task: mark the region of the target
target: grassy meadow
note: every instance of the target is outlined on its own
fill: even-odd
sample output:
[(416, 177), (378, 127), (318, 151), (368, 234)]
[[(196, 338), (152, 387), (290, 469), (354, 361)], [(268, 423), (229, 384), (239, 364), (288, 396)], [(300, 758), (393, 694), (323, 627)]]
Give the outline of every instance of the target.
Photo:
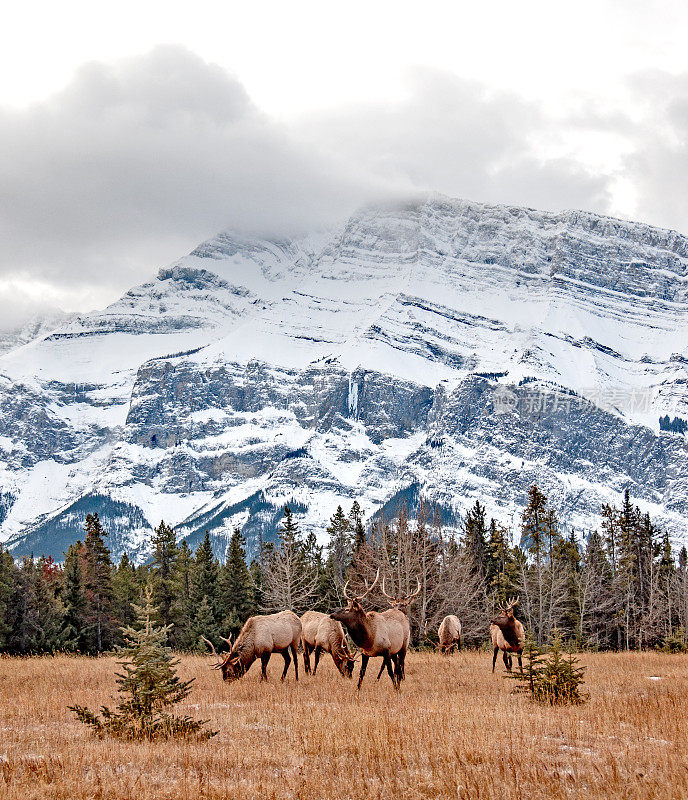
[(131, 743), (94, 739), (87, 727), (76, 722), (65, 706), (76, 702), (96, 708), (115, 699), (115, 659), (74, 657), (0, 658), (0, 796), (5, 800), (62, 799), (243, 798), (399, 798), (688, 798), (688, 657), (651, 653), (583, 655), (590, 701), (581, 707), (546, 708), (510, 693), (513, 683), (502, 679), (501, 659), (493, 677), (490, 654), (470, 652), (448, 656), (411, 653), (407, 660), (407, 677), (398, 694), (386, 675), (375, 682), (377, 660), (371, 662), (360, 694), (353, 682), (341, 678), (327, 655), (316, 677), (305, 676), (295, 685), (291, 668), (286, 683), (279, 682), (283, 660), (276, 655), (269, 665), (270, 682), (260, 685), (258, 664), (239, 682), (225, 685), (205, 657), (182, 657), (181, 677), (196, 677), (193, 693), (180, 711), (209, 720), (219, 734), (208, 742)]

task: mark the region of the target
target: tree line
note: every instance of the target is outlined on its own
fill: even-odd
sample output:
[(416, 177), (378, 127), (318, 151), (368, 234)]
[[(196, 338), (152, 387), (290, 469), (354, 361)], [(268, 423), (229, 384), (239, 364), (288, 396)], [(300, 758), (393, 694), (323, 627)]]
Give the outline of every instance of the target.
[[(668, 536), (625, 495), (621, 508), (603, 505), (599, 526), (580, 543), (572, 531), (565, 532), (546, 496), (533, 484), (521, 518), (518, 543), (512, 543), (511, 531), (495, 519), (487, 519), (485, 507), (478, 501), (466, 512), (460, 531), (444, 528), (435, 512), (421, 501), (413, 515), (403, 508), (394, 520), (377, 519), (365, 526), (362, 507), (355, 501), (348, 514), (339, 506), (327, 524), (327, 545), (321, 547), (313, 531), (305, 536), (288, 505), (276, 541), (263, 544), (258, 558), (247, 564), (245, 539), (238, 528), (232, 534), (222, 563), (214, 556), (208, 532), (194, 553), (186, 541), (178, 542), (173, 528), (163, 522), (154, 530), (150, 561), (136, 566), (125, 553), (114, 566), (98, 514), (86, 516), (84, 539), (71, 545), (60, 565), (49, 557), (15, 559), (0, 546), (0, 652), (23, 654), (61, 651), (95, 654), (122, 644), (121, 628), (135, 623), (135, 606), (149, 590), (160, 625), (169, 626), (170, 646), (184, 651), (203, 650), (202, 635), (219, 645), (221, 636), (236, 635), (247, 618), (254, 613), (291, 609), (300, 614), (309, 609), (331, 611), (345, 604), (343, 589), (347, 580), (356, 592), (381, 569), (389, 596), (409, 595), (420, 582), (421, 591), (409, 611), (414, 643), (420, 644), (446, 614), (457, 613), (462, 622), (464, 643), (477, 646), (486, 643), (490, 616), (512, 595), (520, 596), (519, 613), (538, 644), (547, 644), (556, 632), (580, 648), (604, 650), (660, 647), (685, 651), (688, 625), (688, 555), (684, 546), (675, 561)], [(388, 607), (379, 587), (367, 598), (371, 608)]]

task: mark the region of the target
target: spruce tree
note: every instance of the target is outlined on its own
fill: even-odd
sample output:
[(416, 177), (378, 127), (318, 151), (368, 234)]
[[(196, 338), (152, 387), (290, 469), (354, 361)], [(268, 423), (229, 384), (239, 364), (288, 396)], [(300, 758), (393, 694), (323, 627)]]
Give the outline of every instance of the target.
[(349, 513), (349, 518), (353, 534), (353, 552), (356, 553), (366, 544), (366, 533), (363, 521), (364, 513), (359, 504), (358, 501), (354, 501)]
[(235, 528), (228, 546), (225, 564), (221, 567), (219, 581), (220, 605), (222, 612), (224, 636), (228, 635), (227, 631), (236, 636), (247, 618), (255, 613), (255, 598), (253, 582), (246, 561), (245, 540), (239, 528)]
[(108, 649), (113, 645), (118, 628), (114, 613), (114, 593), (112, 584), (113, 568), (109, 550), (105, 544), (105, 534), (97, 514), (87, 514), (85, 525), (86, 535), (83, 548), (84, 560), (84, 582), (90, 619), (90, 638), (89, 649), (98, 652)]
[(172, 614), (175, 621), (175, 625), (170, 634), (170, 641), (174, 647), (181, 650), (194, 649), (195, 645), (191, 628), (193, 614), (192, 591), (194, 560), (193, 554), (186, 539), (177, 546), (177, 555), (175, 563), (174, 578), (177, 593), (173, 603)]
[(473, 566), (474, 574), (486, 577), (488, 559), (487, 554), (485, 507), (476, 499), (475, 505), (468, 510), (464, 523), (464, 546), (468, 557)]
[(125, 626), (133, 624), (135, 617), (134, 604), (139, 600), (141, 591), (137, 577), (136, 568), (125, 551), (121, 557), (120, 562), (113, 576), (113, 588), (115, 600), (115, 612), (118, 619)]
[(162, 521), (155, 530), (152, 539), (153, 556), (152, 561), (152, 577), (153, 599), (154, 605), (158, 608), (162, 625), (167, 626), (173, 623), (173, 604), (177, 591), (175, 576), (175, 567), (177, 556), (177, 548), (176, 537), (173, 529)]
[(78, 541), (69, 547), (65, 557), (62, 596), (63, 603), (65, 609), (63, 619), (62, 636), (65, 649), (77, 652), (85, 652), (88, 646), (87, 639), (87, 605), (81, 563), (83, 544)]
[(210, 619), (212, 619), (212, 627), (205, 635), (209, 638), (218, 636), (219, 630), (219, 614), (218, 591), (219, 564), (214, 556), (209, 533), (208, 530), (196, 551), (192, 569), (191, 598), (193, 611), (192, 622), (192, 647), (197, 647), (197, 638), (196, 633), (200, 625), (207, 625), (209, 619), (205, 608), (210, 608)]
[(89, 725), (100, 738), (108, 735), (129, 740), (183, 738), (207, 739), (216, 734), (204, 728), (206, 722), (170, 714), (171, 708), (189, 696), (194, 679), (182, 681), (175, 671), (179, 663), (165, 643), (170, 627), (156, 627), (152, 619), (159, 614), (152, 604), (152, 593), (149, 589), (146, 595), (146, 605), (142, 608), (137, 605), (138, 629), (124, 627), (125, 646), (119, 650), (120, 659), (118, 663), (123, 670), (115, 676), (121, 698), (115, 711), (103, 706), (99, 715), (80, 705), (69, 706), (79, 721)]
[(328, 572), (334, 585), (335, 595), (340, 594), (345, 581), (346, 574), (351, 564), (353, 541), (353, 528), (351, 520), (345, 514), (340, 504), (335, 513), (330, 519), (330, 523), (326, 529), (329, 537), (327, 546), (328, 554)]
[(0, 544), (0, 651), (8, 651), (12, 645), (10, 641), (12, 632), (11, 617), (11, 603), (15, 593), (15, 588), (17, 579), (16, 574), (17, 570), (13, 559), (9, 552)]

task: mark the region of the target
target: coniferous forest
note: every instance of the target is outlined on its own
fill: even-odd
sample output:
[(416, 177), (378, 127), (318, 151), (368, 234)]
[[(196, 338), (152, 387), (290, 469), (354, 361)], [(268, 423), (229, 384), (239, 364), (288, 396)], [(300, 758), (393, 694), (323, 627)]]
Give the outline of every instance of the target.
[[(562, 529), (552, 506), (537, 486), (531, 486), (518, 531), (510, 531), (497, 520), (488, 518), (480, 501), (466, 511), (461, 531), (445, 529), (422, 502), (412, 515), (404, 510), (391, 522), (377, 519), (366, 526), (363, 510), (356, 501), (348, 512), (338, 506), (327, 525), (327, 545), (319, 545), (314, 534), (304, 535), (292, 510), (286, 506), (277, 542), (265, 543), (257, 560), (247, 564), (244, 539), (239, 528), (231, 536), (223, 563), (215, 558), (208, 532), (194, 552), (162, 521), (153, 534), (151, 559), (137, 566), (125, 555), (114, 565), (98, 515), (87, 516), (83, 539), (71, 545), (60, 564), (46, 557), (17, 560), (0, 547), (0, 652), (15, 654), (62, 652), (97, 654), (122, 645), (121, 627), (135, 623), (135, 607), (149, 588), (160, 625), (170, 626), (170, 646), (183, 651), (205, 650), (201, 635), (220, 645), (220, 636), (236, 635), (247, 618), (254, 613), (291, 609), (300, 614), (309, 609), (331, 611), (343, 605), (346, 580), (356, 590), (381, 567), (388, 595), (410, 594), (420, 582), (421, 592), (410, 610), (414, 644), (424, 644), (445, 614), (454, 613), (462, 619), (464, 644), (476, 647), (487, 643), (490, 616), (510, 597), (519, 596), (518, 615), (539, 645), (549, 642), (555, 631), (578, 648), (597, 650), (661, 648), (671, 652), (688, 651), (688, 552), (673, 553), (668, 537), (625, 496), (621, 508), (606, 505), (601, 508), (599, 527), (583, 537)], [(379, 587), (367, 598), (371, 608), (384, 609), (388, 604)]]

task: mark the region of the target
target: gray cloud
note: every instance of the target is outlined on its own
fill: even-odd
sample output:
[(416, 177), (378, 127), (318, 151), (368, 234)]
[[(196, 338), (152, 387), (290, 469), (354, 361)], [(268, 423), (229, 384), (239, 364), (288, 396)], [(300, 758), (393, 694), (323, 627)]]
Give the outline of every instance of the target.
[[(0, 279), (38, 280), (54, 288), (54, 298), (63, 302), (70, 295), (99, 303), (152, 274), (157, 267), (186, 252), (200, 240), (228, 227), (269, 234), (308, 228), (345, 215), (360, 203), (416, 190), (433, 190), (483, 201), (513, 203), (553, 209), (577, 207), (605, 210), (608, 203), (607, 177), (592, 176), (571, 159), (538, 159), (533, 139), (549, 122), (540, 107), (509, 94), (490, 95), (480, 86), (437, 71), (418, 70), (410, 76), (407, 97), (401, 102), (382, 106), (341, 109), (298, 121), (286, 128), (256, 109), (241, 84), (226, 72), (178, 46), (164, 46), (144, 56), (113, 65), (94, 63), (83, 66), (62, 92), (23, 111), (0, 110), (0, 231), (3, 243), (0, 265)], [(30, 292), (22, 302), (31, 311), (37, 305)], [(0, 289), (0, 311), (8, 293)]]
[(360, 107), (336, 114), (315, 115), (298, 132), (323, 147), (327, 142), (332, 151), (391, 181), (479, 201), (525, 205), (551, 210), (582, 208), (604, 212), (609, 206), (608, 176), (592, 175), (576, 162), (566, 158), (540, 159), (532, 138), (552, 124), (539, 106), (507, 93), (489, 94), (483, 86), (437, 70), (417, 69), (410, 75), (408, 95), (404, 101), (385, 107)]
[(688, 233), (688, 193), (686, 182), (688, 171), (688, 73), (676, 75), (655, 71), (635, 76), (631, 82), (637, 98), (645, 107), (643, 122), (637, 124), (632, 134), (633, 148), (626, 160), (627, 175), (637, 194), (637, 215), (653, 223)]

